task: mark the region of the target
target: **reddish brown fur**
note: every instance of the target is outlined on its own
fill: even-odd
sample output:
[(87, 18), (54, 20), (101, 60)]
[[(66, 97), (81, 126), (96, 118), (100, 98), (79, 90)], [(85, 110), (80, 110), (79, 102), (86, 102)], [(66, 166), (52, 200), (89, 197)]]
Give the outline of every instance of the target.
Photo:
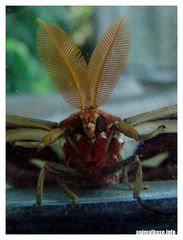
[[(123, 143), (118, 141), (114, 136), (109, 145), (107, 152), (106, 151), (107, 137), (111, 131), (110, 127), (117, 121), (117, 118), (112, 115), (102, 111), (98, 110), (99, 115), (97, 119), (96, 132), (95, 130), (96, 139), (94, 142), (88, 139), (84, 133), (81, 122), (80, 116), (81, 112), (74, 113), (67, 119), (60, 123), (60, 127), (67, 130), (70, 137), (76, 147), (77, 151), (72, 147), (68, 141), (66, 141), (63, 147), (63, 150), (65, 154), (65, 158), (68, 166), (75, 168), (87, 176), (91, 177), (92, 180), (90, 184), (91, 187), (101, 187), (108, 184), (112, 183), (116, 183), (118, 180), (118, 173), (113, 173), (103, 177), (98, 178), (95, 176), (100, 175), (102, 168), (110, 164), (117, 163), (120, 159), (120, 151), (122, 147)], [(106, 139), (101, 134), (101, 133), (105, 133)]]

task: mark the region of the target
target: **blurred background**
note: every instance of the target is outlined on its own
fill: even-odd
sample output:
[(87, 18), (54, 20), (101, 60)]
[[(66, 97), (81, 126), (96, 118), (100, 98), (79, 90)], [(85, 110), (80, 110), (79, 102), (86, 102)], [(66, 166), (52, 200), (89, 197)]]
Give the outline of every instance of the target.
[(126, 67), (121, 76), (119, 83), (109, 100), (101, 108), (121, 117), (125, 117), (176, 103), (177, 99), (177, 92), (176, 88), (177, 82), (177, 8), (173, 6), (103, 6), (99, 7), (91, 6), (70, 6), (66, 7), (62, 6), (47, 7), (39, 6), (7, 6), (6, 29), (7, 33), (6, 46), (7, 51), (6, 56), (6, 89), (7, 93), (6, 108), (7, 113), (42, 118), (50, 120), (59, 121), (74, 111), (71, 107), (66, 104), (49, 78), (39, 59), (35, 42), (36, 31), (39, 25), (35, 19), (39, 17), (48, 22), (55, 22), (59, 25), (71, 36), (74, 41), (81, 49), (88, 62), (90, 56), (97, 42), (111, 23), (127, 14), (127, 21), (130, 29), (131, 37), (131, 47), (128, 60)]

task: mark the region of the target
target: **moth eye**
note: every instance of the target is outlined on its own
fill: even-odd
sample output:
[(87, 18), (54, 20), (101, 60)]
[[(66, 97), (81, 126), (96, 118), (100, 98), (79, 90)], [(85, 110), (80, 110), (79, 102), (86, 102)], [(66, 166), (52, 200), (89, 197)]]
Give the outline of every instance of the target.
[(82, 124), (87, 124), (87, 122), (86, 118), (81, 117)]
[(99, 132), (100, 132), (104, 131), (105, 127), (105, 123), (104, 119), (100, 117), (101, 118), (97, 118), (96, 126), (96, 130)]

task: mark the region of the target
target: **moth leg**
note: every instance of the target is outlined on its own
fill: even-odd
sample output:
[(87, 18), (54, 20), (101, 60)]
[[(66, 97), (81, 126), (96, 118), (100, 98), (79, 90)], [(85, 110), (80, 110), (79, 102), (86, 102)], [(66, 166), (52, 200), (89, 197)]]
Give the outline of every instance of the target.
[[(107, 166), (104, 169), (103, 167), (102, 173), (103, 175), (115, 172), (122, 169), (124, 172), (125, 170), (126, 177), (124, 176), (126, 178), (125, 181), (126, 181), (128, 186), (132, 189), (133, 189), (133, 197), (138, 199), (139, 195), (142, 185), (142, 166), (139, 158), (138, 155), (134, 155), (136, 156), (129, 157), (128, 159), (124, 160), (122, 160), (114, 164)], [(126, 169), (128, 169), (129, 166), (134, 166), (135, 170), (135, 180), (133, 184), (133, 187), (128, 181), (128, 173)]]
[(64, 136), (64, 132), (63, 129), (59, 128), (55, 128), (57, 129), (53, 129), (48, 132), (43, 138), (40, 143), (38, 149), (38, 151), (42, 150), (45, 146), (52, 144), (54, 142), (62, 136)]
[(166, 128), (165, 125), (161, 125), (157, 127), (158, 128), (149, 133), (145, 134), (141, 134), (139, 135), (140, 139), (140, 141), (144, 141), (152, 138), (158, 135), (163, 132), (164, 129)]
[[(80, 173), (76, 170), (71, 168), (66, 167), (60, 164), (52, 162), (46, 162), (44, 166), (40, 172), (38, 179), (36, 191), (36, 205), (39, 206), (40, 206), (42, 202), (43, 192), (44, 182), (47, 171), (48, 172), (55, 174), (64, 179), (66, 177), (70, 179), (73, 177), (77, 178), (81, 177)], [(77, 196), (73, 193), (62, 183), (60, 183), (65, 192), (74, 200), (76, 201), (77, 200)]]
[(42, 202), (43, 192), (44, 183), (46, 172), (46, 170), (45, 165), (41, 170), (39, 174), (37, 185), (36, 190), (36, 206), (40, 206)]
[(57, 179), (58, 186), (62, 189), (63, 189), (63, 190), (67, 196), (68, 196), (72, 199), (73, 203), (73, 205), (75, 205), (77, 200), (78, 200), (78, 196), (68, 188), (66, 184), (65, 184), (63, 179), (59, 177)]
[(128, 166), (124, 166), (124, 168), (122, 168), (122, 177), (120, 181), (121, 182), (125, 184), (132, 190), (133, 190), (133, 187), (131, 183), (129, 183), (128, 174)]
[(140, 161), (138, 155), (135, 155), (134, 158), (133, 162), (129, 164), (132, 165), (133, 165), (135, 169), (135, 180), (133, 184), (130, 183), (128, 179), (128, 169), (129, 165), (125, 166), (124, 167), (122, 170), (124, 175), (123, 176), (123, 183), (124, 183), (128, 186), (129, 186), (130, 189), (133, 190), (133, 197), (135, 198), (139, 197), (139, 195), (142, 185), (142, 166)]
[(106, 141), (105, 152), (106, 154), (108, 152), (111, 141), (115, 133), (115, 127), (114, 124), (111, 128), (110, 134), (108, 136)]
[(145, 134), (139, 134), (135, 128), (130, 124), (126, 122), (122, 121), (119, 122), (115, 124), (115, 125), (118, 130), (126, 136), (130, 138), (132, 138), (136, 140), (137, 141), (144, 141), (152, 138), (156, 136), (162, 132), (165, 128), (165, 126), (163, 125), (158, 126), (157, 129), (156, 129), (149, 133)]
[(139, 194), (142, 187), (142, 166), (140, 160), (136, 154), (134, 161), (135, 170), (135, 174), (136, 173), (134, 185), (133, 188), (134, 186), (133, 193), (133, 197), (135, 198), (139, 198)]

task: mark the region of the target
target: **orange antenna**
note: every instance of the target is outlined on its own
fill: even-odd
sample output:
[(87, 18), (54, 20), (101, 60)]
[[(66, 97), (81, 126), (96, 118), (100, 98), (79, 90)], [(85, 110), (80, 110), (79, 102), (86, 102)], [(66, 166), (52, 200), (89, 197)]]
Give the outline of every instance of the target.
[(67, 103), (74, 107), (85, 109), (85, 82), (87, 67), (86, 63), (84, 59), (81, 55), (80, 51), (74, 44), (67, 34), (60, 28), (54, 24), (46, 24), (42, 19), (38, 19), (39, 24), (40, 22), (40, 27), (37, 32), (37, 46), (40, 57), (43, 63), (47, 70), (50, 77), (54, 82), (56, 84)]
[(116, 85), (127, 60), (130, 42), (129, 31), (127, 26), (125, 22), (125, 16), (122, 19), (112, 24), (107, 30), (100, 41), (98, 43), (92, 55), (89, 63), (88, 72), (91, 84), (91, 93), (92, 97), (91, 106), (95, 108), (101, 105), (106, 102), (109, 96), (111, 95), (112, 91)]

